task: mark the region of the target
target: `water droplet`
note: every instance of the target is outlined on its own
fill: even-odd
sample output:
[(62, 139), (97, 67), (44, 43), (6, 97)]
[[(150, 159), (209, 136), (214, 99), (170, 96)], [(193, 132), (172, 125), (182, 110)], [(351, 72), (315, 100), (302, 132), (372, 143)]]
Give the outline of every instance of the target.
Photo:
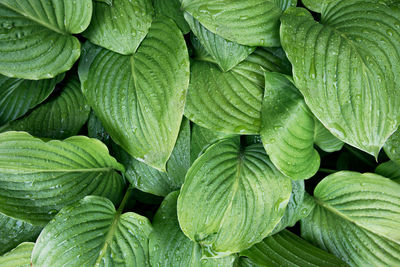
[(313, 58), (310, 65), (309, 74), (309, 76), (311, 79), (315, 79), (316, 77), (316, 71), (315, 62)]
[(393, 36), (394, 33), (393, 32), (391, 29), (388, 29), (386, 32), (388, 36)]

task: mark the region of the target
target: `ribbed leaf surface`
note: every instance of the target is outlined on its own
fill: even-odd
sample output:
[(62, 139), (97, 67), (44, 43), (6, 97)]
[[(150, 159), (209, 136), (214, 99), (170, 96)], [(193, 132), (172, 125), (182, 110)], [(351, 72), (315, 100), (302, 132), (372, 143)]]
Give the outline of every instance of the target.
[(384, 146), (384, 150), (388, 157), (392, 160), (400, 164), (400, 132), (398, 129), (386, 142)]
[(393, 161), (389, 161), (378, 165), (378, 166), (375, 170), (376, 173), (383, 176), (391, 179), (398, 183), (400, 183), (400, 164), (397, 163)]
[(124, 188), (124, 181), (115, 170), (123, 171), (124, 167), (108, 154), (108, 149), (100, 141), (81, 136), (72, 137), (63, 141), (52, 140), (47, 143), (24, 132), (7, 132), (0, 134), (0, 203), (1, 201), (0, 212), (14, 218), (21, 219), (34, 224), (44, 225), (64, 206), (73, 203), (90, 194), (105, 196), (117, 202), (121, 199), (121, 195)]
[(31, 267), (31, 255), (34, 245), (35, 244), (30, 242), (20, 243), (16, 248), (2, 256), (0, 256), (0, 266), (9, 267)]
[(76, 34), (85, 30), (90, 22), (92, 14), (92, 0), (84, 0), (66, 1), (60, 0), (0, 0), (0, 29), (2, 36), (0, 42), (0, 73), (7, 76), (34, 80), (54, 77), (58, 74), (69, 70), (80, 55), (80, 42), (71, 34)]
[(366, 152), (376, 156), (387, 139), (398, 128), (400, 113), (400, 49), (400, 26), (400, 8), (387, 6), (384, 1), (366, 0), (349, 0), (347, 1), (333, 1), (323, 6), (322, 17), (319, 23), (315, 21), (309, 12), (301, 8), (292, 8), (286, 11), (282, 17), (281, 38), (282, 45), (293, 65), (293, 74), (296, 85), (304, 96), (307, 104), (318, 119), (339, 139)]
[(291, 184), (290, 179), (284, 177), (270, 162), (262, 146), (258, 144), (245, 147), (240, 146), (239, 137), (221, 141), (211, 147), (198, 159), (194, 163), (188, 172), (178, 200), (178, 216), (180, 225), (184, 233), (191, 239), (203, 245), (209, 255), (223, 256), (241, 251), (260, 241), (272, 231), (284, 214), (291, 192)]
[(324, 126), (316, 117), (315, 120), (314, 141), (319, 148), (328, 153), (338, 151), (342, 149), (344, 144), (343, 141), (340, 140), (336, 137), (330, 132)]
[(184, 17), (183, 12), (180, 7), (181, 6), (180, 1), (181, 0), (153, 0), (153, 2), (154, 8), (157, 14), (161, 14), (170, 18), (174, 20), (177, 25), (181, 30), (184, 34), (186, 34), (190, 32), (190, 28), (186, 21)]
[(363, 174), (345, 171), (332, 174), (321, 181), (315, 189), (314, 194), (317, 204), (309, 216), (302, 220), (301, 229), (303, 237), (311, 241), (320, 247), (334, 254), (352, 266), (396, 266), (400, 264), (400, 234), (398, 230), (400, 226), (400, 185), (384, 177), (374, 174)]

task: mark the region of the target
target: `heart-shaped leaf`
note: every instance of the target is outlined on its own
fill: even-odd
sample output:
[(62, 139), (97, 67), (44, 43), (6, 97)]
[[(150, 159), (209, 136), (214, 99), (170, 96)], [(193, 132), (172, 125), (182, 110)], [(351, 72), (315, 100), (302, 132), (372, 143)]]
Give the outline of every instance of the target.
[(314, 190), (314, 196), (317, 204), (309, 216), (302, 220), (301, 228), (302, 236), (324, 249), (334, 254), (352, 266), (396, 266), (400, 264), (400, 218), (400, 184), (396, 183), (391, 180), (375, 174), (362, 174), (354, 172), (343, 171), (330, 175), (322, 180)]
[(161, 171), (165, 171), (165, 165), (171, 154), (177, 138), (182, 118), (189, 78), (189, 62), (187, 48), (181, 32), (171, 19), (163, 17), (154, 20), (148, 34), (135, 54), (131, 57), (118, 54), (86, 43), (85, 48), (85, 54), (80, 62), (79, 75), (82, 82), (83, 91), (89, 104), (93, 109), (114, 141), (135, 158)]
[(80, 33), (86, 29), (90, 22), (92, 14), (92, 0), (76, 0), (72, 1), (54, 0), (0, 0), (0, 30), (2, 37), (0, 41), (0, 73), (6, 76), (33, 80), (51, 78), (70, 69), (80, 55), (80, 41), (72, 35)]
[(90, 194), (105, 196), (116, 202), (120, 201), (122, 192), (124, 188), (124, 180), (115, 170), (124, 171), (123, 167), (113, 157), (109, 156), (107, 147), (98, 140), (80, 136), (71, 137), (63, 141), (52, 140), (47, 143), (24, 132), (5, 132), (0, 135), (0, 203), (0, 212), (14, 218), (21, 219), (33, 224), (44, 225), (54, 216), (57, 211), (66, 205), (73, 203)]
[(34, 243), (30, 242), (24, 242), (17, 246), (16, 248), (2, 256), (0, 256), (0, 266), (15, 267), (31, 267), (31, 254), (34, 247)]
[(291, 192), (291, 181), (280, 173), (269, 160), (261, 144), (257, 144), (246, 147), (240, 145), (239, 136), (216, 143), (208, 148), (204, 154), (194, 162), (188, 172), (178, 200), (178, 216), (180, 225), (184, 233), (192, 240), (204, 246), (206, 255), (221, 257), (244, 250), (259, 242), (273, 230), (284, 214)]
[(343, 141), (377, 157), (380, 150), (389, 136), (396, 130), (399, 124), (400, 112), (400, 64), (400, 26), (400, 7), (388, 7), (384, 2), (378, 2), (374, 0), (350, 0), (346, 1), (334, 1), (323, 5), (321, 22), (316, 22), (310, 13), (302, 8), (289, 8), (282, 17), (281, 40), (284, 49), (293, 65), (293, 75), (295, 83), (304, 96), (307, 104), (311, 110), (330, 132)]

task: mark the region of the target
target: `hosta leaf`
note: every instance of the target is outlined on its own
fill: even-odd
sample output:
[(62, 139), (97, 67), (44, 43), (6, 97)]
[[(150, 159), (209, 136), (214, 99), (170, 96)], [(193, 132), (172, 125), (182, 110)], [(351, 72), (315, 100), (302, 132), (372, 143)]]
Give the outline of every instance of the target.
[(206, 50), (213, 58), (223, 71), (227, 71), (233, 68), (239, 63), (248, 57), (255, 49), (255, 47), (251, 47), (238, 44), (234, 42), (229, 41), (213, 33), (205, 28), (200, 22), (193, 18), (187, 11), (184, 15), (186, 20), (190, 26), (191, 29)]
[(20, 79), (10, 78), (6, 76), (0, 75), (0, 126), (8, 122), (16, 119), (22, 116), (30, 109), (41, 103), (43, 101), (51, 94), (56, 85), (63, 77), (63, 74), (53, 79), (48, 79), (36, 81)]
[(90, 23), (92, 12), (92, 0), (86, 0), (64, 1), (62, 0), (0, 0), (0, 32), (2, 36), (0, 43), (0, 73), (7, 76), (34, 80), (54, 77), (58, 74), (69, 70), (80, 55), (80, 44), (78, 39), (72, 35), (77, 34), (85, 30)]
[(157, 14), (161, 14), (170, 18), (174, 20), (177, 25), (181, 30), (184, 34), (186, 34), (190, 32), (190, 28), (186, 21), (184, 17), (183, 12), (180, 8), (180, 0), (153, 0), (153, 2), (154, 8)]
[(33, 266), (133, 266), (148, 266), (148, 237), (152, 229), (151, 225), (147, 218), (131, 212), (128, 212), (121, 215), (121, 210), (116, 211), (111, 201), (103, 197), (91, 196), (87, 196), (76, 204), (63, 208), (55, 217), (44, 229), (36, 242), (32, 255), (32, 262)]
[(15, 267), (31, 267), (31, 255), (34, 245), (34, 243), (30, 242), (24, 242), (17, 246), (16, 248), (2, 256), (0, 256), (0, 266)]
[(302, 0), (302, 2), (304, 5), (306, 7), (311, 10), (315, 12), (321, 13), (322, 9), (322, 5), (324, 4), (325, 0)]
[(324, 126), (319, 120), (315, 118), (315, 122), (314, 139), (315, 144), (322, 150), (329, 153), (341, 150), (343, 147), (344, 143), (336, 137), (330, 132)]
[(167, 163), (167, 172), (161, 172), (133, 158), (132, 157), (127, 165), (126, 176), (129, 182), (142, 191), (160, 196), (167, 196), (171, 191), (179, 190), (183, 183), (184, 182), (186, 173), (190, 166), (190, 122), (185, 118), (182, 122), (181, 129), (173, 151)]
[(42, 227), (32, 225), (26, 222), (12, 218), (0, 213), (0, 255), (1, 255), (10, 250), (14, 248), (19, 244), (26, 241), (34, 241), (39, 234), (42, 229)]
[(347, 266), (344, 262), (332, 255), (316, 247), (294, 234), (287, 230), (282, 231), (282, 232), (266, 238), (261, 242), (255, 245), (249, 249), (240, 253), (240, 255), (248, 257), (253, 262), (260, 266), (327, 266), (335, 267), (340, 266)]
[(39, 106), (32, 111), (29, 115), (18, 120), (14, 121), (3, 127), (0, 127), (0, 131), (25, 131), (35, 136), (39, 137), (61, 139), (76, 135), (88, 119), (90, 109), (88, 107), (81, 91), (79, 80), (77, 76), (72, 76), (65, 84), (63, 90), (60, 95)]
[(400, 130), (397, 130), (386, 142), (384, 146), (384, 150), (388, 157), (392, 160), (400, 164)]
[(236, 0), (182, 0), (182, 8), (189, 13), (208, 29), (212, 32), (219, 35), (224, 38), (244, 45), (255, 46), (279, 46), (279, 19), (283, 11), (290, 6), (296, 6), (297, 0), (250, 0), (246, 1)]
[(280, 171), (291, 179), (303, 180), (312, 177), (318, 170), (320, 163), (320, 158), (318, 153), (314, 148), (314, 117), (305, 103), (303, 97), (288, 78), (281, 74), (277, 73), (265, 72), (265, 88), (264, 97), (261, 114), (262, 119), (260, 134), (265, 149), (271, 160)]
[(222, 72), (217, 65), (209, 62), (199, 61), (194, 61), (191, 66), (191, 78), (185, 110), (185, 115), (192, 121), (201, 126), (215, 131), (233, 134), (258, 134), (260, 127), (260, 114), (265, 81), (264, 74), (264, 70), (287, 73), (291, 71), (287, 64), (281, 49), (258, 49), (229, 72)]
[(192, 241), (187, 237), (184, 234), (180, 228), (177, 216), (177, 199), (179, 194), (178, 190), (168, 195), (163, 202), (154, 217), (153, 222), (153, 227), (154, 229), (150, 236), (149, 240), (150, 262), (151, 266), (163, 266), (167, 267), (171, 266), (178, 267), (195, 267), (216, 266), (227, 267), (232, 266), (235, 259), (235, 256), (229, 256), (219, 259), (202, 259), (202, 254), (200, 245)]
[(330, 175), (321, 181), (315, 189), (314, 196), (317, 204), (309, 216), (302, 220), (301, 229), (303, 237), (311, 241), (320, 247), (334, 254), (352, 266), (396, 266), (400, 264), (400, 234), (398, 230), (400, 226), (400, 185), (384, 177), (374, 174), (362, 174), (354, 172), (344, 171)]
[(183, 231), (190, 239), (203, 245), (208, 255), (220, 257), (241, 251), (260, 241), (272, 231), (282, 217), (291, 194), (291, 184), (290, 179), (284, 177), (270, 162), (261, 144), (252, 145), (247, 147), (241, 147), (239, 137), (221, 141), (213, 145), (192, 165), (187, 174), (178, 201), (178, 216), (180, 225)]
[(105, 3), (110, 6), (112, 6), (113, 2), (113, 0), (94, 0), (97, 2), (101, 2)]
[(189, 78), (189, 64), (187, 48), (182, 34), (175, 24), (167, 17), (154, 20), (149, 32), (136, 53), (132, 56), (123, 56), (87, 43), (85, 47), (86, 52), (80, 63), (79, 72), (84, 94), (88, 102), (95, 112), (114, 141), (135, 158), (159, 170), (165, 171), (165, 165), (172, 151), (178, 135), (185, 103), (185, 99)]
[(111, 6), (103, 3), (94, 3), (94, 8), (92, 21), (83, 35), (93, 43), (118, 53), (127, 55), (129, 54), (133, 54), (147, 34), (152, 22), (154, 11), (150, 0), (146, 0), (120, 1), (114, 1)]
[(302, 8), (289, 8), (282, 17), (281, 38), (282, 45), (293, 65), (293, 74), (295, 83), (304, 96), (307, 104), (311, 110), (330, 132), (343, 141), (377, 157), (379, 151), (387, 139), (398, 127), (400, 112), (400, 93), (398, 89), (400, 85), (400, 28), (395, 26), (400, 24), (400, 8), (388, 7), (385, 3), (374, 0), (350, 0), (346, 1), (334, 1), (323, 6), (321, 22), (316, 22), (308, 11)]
[(393, 161), (390, 161), (383, 163), (378, 166), (375, 171), (376, 173), (385, 177), (389, 178), (398, 183), (400, 183), (400, 165), (397, 163)]
[(52, 218), (57, 211), (66, 205), (77, 201), (87, 195), (91, 194), (105, 196), (116, 202), (120, 200), (124, 185), (123, 179), (115, 170), (123, 171), (124, 167), (109, 155), (106, 146), (96, 139), (91, 139), (81, 136), (72, 137), (62, 141), (56, 140), (45, 142), (24, 132), (7, 132), (0, 134), (0, 203), (1, 201), (0, 212), (17, 219), (21, 219), (33, 224), (44, 225)]

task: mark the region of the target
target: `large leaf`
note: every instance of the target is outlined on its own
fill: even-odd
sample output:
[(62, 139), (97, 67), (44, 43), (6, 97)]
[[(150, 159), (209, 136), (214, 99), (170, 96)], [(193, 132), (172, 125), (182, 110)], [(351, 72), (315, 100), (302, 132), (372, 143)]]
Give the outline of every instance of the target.
[(186, 173), (190, 166), (190, 122), (185, 118), (182, 122), (181, 129), (175, 147), (167, 163), (167, 167), (166, 172), (162, 172), (149, 166), (148, 165), (133, 158), (132, 157), (127, 165), (126, 163), (126, 177), (129, 182), (142, 191), (160, 196), (167, 196), (171, 191), (179, 190), (183, 183), (184, 182)]
[(322, 150), (329, 153), (341, 150), (343, 147), (344, 143), (336, 137), (330, 132), (325, 127), (316, 117), (315, 120), (314, 140), (315, 144)]
[(127, 55), (128, 54), (133, 54), (147, 34), (152, 22), (154, 11), (150, 0), (120, 1), (114, 1), (111, 6), (103, 3), (94, 3), (94, 8), (92, 21), (87, 29), (82, 35), (87, 38), (93, 43), (118, 53)]
[(222, 72), (217, 65), (209, 62), (201, 61), (194, 61), (191, 66), (191, 78), (185, 110), (185, 115), (192, 121), (201, 126), (215, 131), (233, 134), (258, 134), (261, 122), (260, 119), (261, 107), (265, 81), (264, 74), (264, 70), (287, 73), (290, 73), (290, 66), (287, 65), (285, 56), (281, 49), (258, 49), (229, 72)]
[(316, 22), (308, 11), (302, 8), (289, 8), (282, 17), (281, 38), (282, 45), (293, 65), (293, 74), (295, 83), (304, 96), (307, 104), (319, 120), (337, 137), (345, 142), (377, 157), (380, 150), (386, 140), (398, 127), (400, 114), (400, 63), (400, 28), (395, 26), (400, 24), (400, 8), (394, 7), (388, 7), (385, 3), (374, 0), (350, 0), (346, 1), (334, 1), (323, 6), (321, 22)]
[(84, 94), (93, 109), (114, 141), (135, 158), (161, 171), (165, 171), (165, 165), (171, 154), (178, 135), (181, 122), (189, 79), (189, 62), (187, 48), (182, 34), (173, 21), (167, 18), (160, 18), (154, 20), (148, 34), (135, 54), (131, 57), (122, 55), (94, 46), (89, 43), (85, 45), (85, 54), (80, 63), (79, 72)]
[(265, 149), (271, 160), (280, 171), (291, 179), (301, 180), (311, 178), (317, 171), (320, 164), (320, 158), (318, 153), (314, 148), (314, 130), (315, 128), (314, 117), (305, 103), (303, 97), (297, 89), (288, 78), (281, 74), (277, 73), (265, 72), (265, 86), (264, 99), (262, 104), (261, 119), (262, 120), (260, 134)]
[(42, 229), (42, 227), (32, 225), (26, 222), (12, 218), (0, 213), (0, 255), (1, 255), (10, 250), (14, 248), (19, 244), (26, 241), (34, 241), (37, 237)]
[(84, 0), (66, 1), (60, 0), (0, 0), (0, 31), (1, 35), (0, 46), (0, 73), (7, 76), (34, 80), (54, 77), (58, 74), (69, 70), (80, 55), (80, 41), (72, 34), (77, 34), (85, 30), (90, 23), (92, 12), (92, 0)]
[(91, 196), (87, 196), (76, 204), (63, 208), (55, 217), (44, 229), (36, 242), (32, 255), (32, 264), (39, 267), (58, 266), (148, 266), (148, 237), (152, 229), (151, 225), (147, 218), (131, 212), (121, 214), (122, 210), (121, 207), (116, 211), (111, 201), (103, 197)]
[(182, 0), (182, 8), (189, 13), (208, 29), (212, 32), (221, 36), (226, 39), (245, 45), (254, 46), (279, 46), (279, 19), (283, 11), (290, 6), (296, 6), (297, 0), (250, 0), (246, 1), (238, 0)]
[(0, 134), (0, 192), (1, 212), (11, 217), (24, 220), (33, 224), (44, 225), (64, 206), (77, 201), (87, 195), (91, 194), (105, 196), (116, 202), (120, 200), (124, 185), (123, 179), (115, 170), (123, 171), (124, 167), (109, 155), (106, 146), (96, 139), (91, 139), (81, 136), (72, 137), (62, 141), (53, 140), (47, 143), (24, 132), (7, 132)]
[(80, 83), (78, 77), (74, 75), (65, 83), (64, 88), (60, 95), (39, 106), (35, 109), (27, 116), (14, 121), (3, 127), (0, 127), (0, 131), (25, 131), (35, 136), (39, 137), (61, 139), (76, 135), (88, 119), (90, 109), (88, 107), (81, 91)]
[(291, 184), (290, 179), (284, 177), (273, 165), (269, 160), (261, 144), (257, 144), (246, 147), (240, 145), (239, 136), (218, 142), (212, 146), (198, 159), (194, 163), (188, 172), (178, 200), (178, 216), (180, 225), (183, 231), (189, 238), (205, 247), (206, 255), (220, 257), (241, 251), (259, 242), (272, 231), (284, 214), (291, 192)]
[(153, 227), (154, 229), (150, 236), (149, 240), (150, 262), (151, 266), (163, 266), (167, 267), (171, 266), (178, 267), (195, 267), (216, 266), (227, 267), (232, 266), (235, 259), (235, 256), (230, 256), (219, 259), (214, 259), (202, 260), (202, 254), (200, 245), (192, 241), (187, 237), (184, 234), (180, 228), (177, 216), (177, 199), (180, 192), (173, 192), (166, 197), (153, 219)]
[(227, 71), (233, 68), (239, 63), (248, 57), (255, 49), (255, 47), (251, 47), (238, 44), (234, 42), (229, 41), (213, 33), (204, 27), (200, 22), (193, 18), (187, 11), (184, 15), (186, 20), (190, 26), (192, 31), (206, 50), (213, 58), (219, 66), (223, 71)]
[(170, 18), (174, 20), (177, 25), (181, 30), (184, 34), (186, 34), (190, 32), (190, 28), (186, 21), (184, 17), (183, 12), (180, 8), (180, 0), (153, 0), (153, 2), (154, 8), (157, 14), (161, 14)]
[(391, 179), (398, 183), (400, 183), (400, 164), (397, 163), (393, 161), (389, 161), (378, 165), (378, 166), (375, 170), (376, 173), (383, 176)]
[(9, 267), (31, 267), (31, 255), (34, 245), (34, 243), (30, 242), (20, 243), (16, 248), (2, 256), (0, 256), (0, 266)]
[(260, 266), (321, 266), (328, 267), (347, 266), (345, 263), (336, 257), (314, 246), (287, 230), (282, 231), (282, 232), (266, 238), (261, 242), (255, 245), (249, 249), (240, 253), (240, 255), (248, 257), (253, 262)]
[(10, 78), (6, 76), (0, 75), (0, 126), (8, 122), (18, 118), (25, 114), (30, 109), (41, 103), (43, 101), (49, 96), (55, 87), (55, 85), (64, 77), (61, 75), (56, 78), (36, 81)]
[(398, 266), (400, 262), (400, 218), (400, 185), (384, 177), (374, 174), (362, 174), (354, 172), (343, 171), (331, 175), (322, 180), (315, 189), (314, 196), (317, 204), (309, 216), (302, 220), (301, 229), (303, 237), (311, 241), (320, 247), (334, 254), (352, 266)]

